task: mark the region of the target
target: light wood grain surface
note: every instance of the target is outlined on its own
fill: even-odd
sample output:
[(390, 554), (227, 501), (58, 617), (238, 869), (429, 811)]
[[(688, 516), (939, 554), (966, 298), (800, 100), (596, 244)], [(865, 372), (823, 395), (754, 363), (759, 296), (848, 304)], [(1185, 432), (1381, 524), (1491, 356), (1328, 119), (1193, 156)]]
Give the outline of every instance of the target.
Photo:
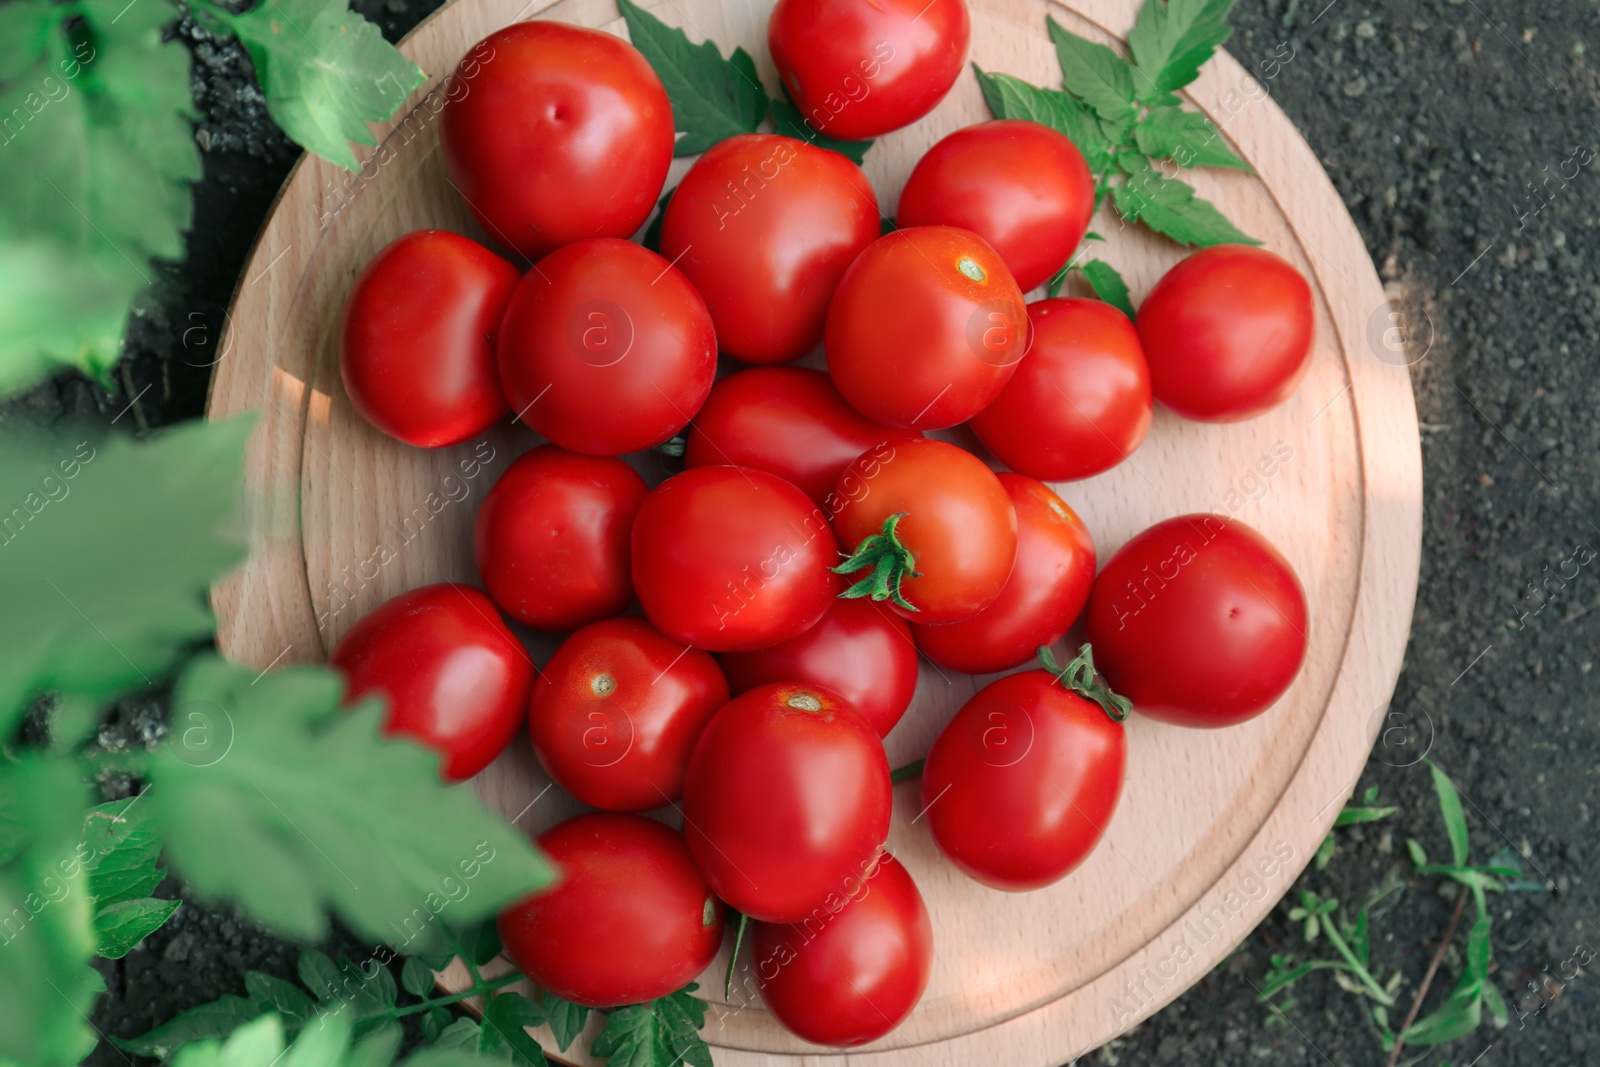
[[(721, 956), (701, 983), (711, 1007), (706, 1034), (719, 1064), (898, 1066), (988, 1063), (1058, 1065), (1122, 1032), (1199, 979), (1259, 922), (1307, 862), (1359, 775), (1391, 693), (1404, 651), (1418, 574), (1421, 498), (1419, 431), (1403, 355), (1384, 345), (1388, 306), (1358, 233), (1312, 153), (1270, 98), (1271, 78), (1288, 51), (1216, 58), (1187, 92), (1257, 173), (1198, 171), (1187, 177), (1235, 222), (1306, 272), (1316, 293), (1318, 340), (1310, 373), (1288, 404), (1252, 422), (1219, 427), (1185, 422), (1159, 410), (1149, 439), (1127, 463), (1095, 479), (1057, 487), (1092, 529), (1102, 559), (1149, 523), (1186, 511), (1223, 511), (1261, 530), (1293, 563), (1309, 594), (1311, 651), (1301, 677), (1272, 711), (1241, 727), (1204, 733), (1130, 720), (1128, 785), (1102, 847), (1064, 883), (1031, 894), (1002, 894), (970, 882), (939, 858), (918, 815), (917, 787), (898, 786), (891, 844), (921, 886), (934, 922), (937, 961), (929, 990), (913, 1017), (881, 1042), (845, 1056), (806, 1045), (784, 1032), (753, 997), (721, 997)], [(485, 240), (449, 183), (438, 149), (436, 117), (443, 79), (472, 42), (518, 18), (555, 18), (626, 34), (612, 0), (457, 0), (422, 25), (402, 47), (429, 75), (357, 178), (310, 156), (293, 171), (241, 277), (208, 408), (211, 417), (260, 412), (248, 464), (254, 552), (247, 566), (213, 591), (223, 651), (250, 664), (316, 662), (363, 612), (403, 590), (445, 579), (476, 581), (469, 538), (477, 502), (513, 457), (538, 442), (524, 427), (505, 425), (459, 448), (423, 452), (387, 439), (356, 416), (338, 381), (335, 329), (354, 275), (389, 240), (412, 229), (437, 226)], [(974, 62), (1042, 84), (1060, 84), (1044, 17), (1101, 40), (1125, 34), (1137, 10), (1129, 0), (972, 0)], [(988, 115), (970, 71), (933, 115), (873, 146), (864, 165), (888, 214), (913, 163), (937, 138)], [(524, 736), (474, 783), (486, 801), (534, 832), (579, 810), (538, 771)], [(754, 55), (769, 88), (778, 84), (764, 45), (768, 0), (669, 0), (651, 7), (664, 20)], [(924, 664), (914, 708), (886, 741), (892, 766), (920, 757), (953, 711), (984, 682)], [(1105, 210), (1092, 225), (1109, 240), (1097, 254), (1123, 271), (1137, 301), (1183, 251)], [(635, 457), (652, 481), (668, 473), (659, 460)], [(549, 640), (529, 639), (541, 663)]]

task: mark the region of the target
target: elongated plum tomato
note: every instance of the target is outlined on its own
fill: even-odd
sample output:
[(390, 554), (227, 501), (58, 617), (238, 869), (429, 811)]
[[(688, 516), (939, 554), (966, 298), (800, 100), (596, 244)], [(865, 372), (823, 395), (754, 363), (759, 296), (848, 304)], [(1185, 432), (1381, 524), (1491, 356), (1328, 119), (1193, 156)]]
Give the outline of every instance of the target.
[(368, 696), (382, 696), (389, 702), (383, 733), (408, 737), (441, 755), (440, 777), (450, 782), (472, 777), (494, 760), (514, 736), (524, 716), (535, 671), (527, 652), (503, 622), (492, 601), (477, 588), (449, 582), (416, 589), (392, 598), (362, 617), (338, 642), (329, 656), (329, 665), (345, 675), (348, 705)]
[(1027, 315), (1021, 292), (998, 254), (978, 235), (950, 227), (932, 226), (901, 229), (878, 239), (852, 263), (839, 284), (828, 312), (825, 347), (829, 370), (838, 389), (855, 408), (876, 422), (924, 430), (948, 427), (971, 418), (997, 397), (1028, 347)]
[(531, 260), (562, 246), (591, 237), (628, 238), (646, 221), (662, 188), (672, 159), (675, 137), (672, 109), (660, 78), (634, 46), (613, 34), (552, 21), (517, 22), (480, 41), (457, 65), (440, 118), (441, 148), (453, 182), (488, 235)]
[(998, 475), (1017, 514), (1018, 534), (1015, 565), (1001, 593), (991, 605), (967, 619), (943, 625), (915, 625), (913, 629), (918, 647), (937, 665), (973, 674), (996, 672), (1019, 666), (1031, 660), (1040, 646), (1054, 644), (1068, 631), (1087, 601), (1094, 578), (1096, 558), (1091, 536), (1080, 517), (1046, 485), (1026, 476), (1005, 472)]
[(763, 1002), (785, 1027), (812, 1043), (844, 1047), (860, 1045), (888, 1034), (913, 1011), (931, 976), (934, 936), (923, 898), (909, 874), (895, 858), (885, 852), (857, 884), (859, 888), (817, 907), (803, 924), (754, 923), (751, 928), (751, 948)]
[(1166, 519), (1136, 536), (1115, 553), (1095, 582), (1086, 614), (1087, 632), (1101, 670), (1116, 691), (1132, 700), (1136, 711), (1157, 720), (1190, 727), (1224, 727), (1247, 720), (1266, 710), (1286, 691), (1300, 671), (1307, 648), (1308, 610), (1303, 590), (1291, 565), (1262, 535), (1241, 522), (1207, 513)]
[(871, 726), (836, 694), (819, 687), (782, 683), (759, 687), (735, 698), (712, 718), (691, 753), (683, 794), (684, 831), (696, 860), (717, 896), (753, 919), (774, 922), (800, 922), (831, 893), (844, 894), (870, 867), (888, 834), (891, 800), (889, 769), (881, 740)]
[(1001, 255), (1023, 292), (1045, 282), (1071, 258), (1087, 231), (1095, 204), (1094, 180), (1081, 153), (1067, 136), (1042, 124), (1024, 120), (996, 120), (965, 127), (940, 140), (916, 164), (902, 192), (896, 216), (899, 226), (947, 225), (968, 229), (982, 237)]
[(344, 309), (339, 349), (340, 371), (347, 394), (362, 417), (386, 434), (414, 446), (437, 447), (459, 443), (483, 432), (508, 412), (495, 364), (495, 338), (503, 311), (521, 276), (514, 266), (470, 239), (446, 231), (428, 230), (405, 234), (382, 249), (359, 275)]
[(747, 363), (782, 363), (805, 354), (821, 340), (829, 300), (848, 265), (880, 232), (879, 204), (869, 181), (856, 165), (840, 154), (776, 134), (740, 134), (721, 141), (702, 154), (675, 189), (665, 211), (659, 243), (663, 256), (677, 264), (706, 300), (722, 351)]
[(969, 876), (996, 889), (1016, 892), (1040, 888), (1063, 878), (1094, 849), (1116, 809), (1125, 775), (1126, 747), (1124, 727), (1096, 703), (1067, 688), (1047, 671), (1035, 670), (1004, 676), (981, 690), (961, 708), (936, 739), (927, 756), (922, 775), (922, 794), (932, 835), (941, 852)]
[(529, 717), (530, 736), (536, 757), (553, 780), (584, 803), (609, 811), (643, 811), (673, 803), (680, 795), (689, 754), (705, 723), (729, 700), (729, 688), (713, 656), (663, 636), (642, 618), (622, 617), (596, 622), (574, 633), (557, 649), (534, 685)]
[(710, 391), (715, 373), (717, 341), (703, 301), (681, 272), (659, 256), (628, 240), (592, 239), (565, 246), (541, 260), (522, 279), (507, 308), (498, 344), (500, 375), (513, 411), (527, 425), (561, 447), (591, 455), (615, 455), (647, 448), (668, 440), (694, 416)]
[(561, 872), (557, 883), (507, 907), (498, 918), (498, 930), (506, 953), (519, 970), (543, 990), (577, 1004), (598, 1008), (647, 1002), (682, 988), (710, 963), (723, 940), (723, 908), (695, 866), (681, 834), (653, 820), (634, 814), (591, 813), (563, 822), (539, 835), (536, 843)]
[(764, 470), (790, 481), (824, 508), (846, 466), (859, 455), (880, 443), (907, 440), (921, 436), (917, 431), (875, 424), (849, 406), (823, 371), (794, 367), (763, 367), (741, 371), (718, 380), (688, 432), (684, 455), (685, 466), (695, 467), (730, 463)]
[(1252, 418), (1285, 402), (1295, 390), (1309, 368), (1314, 332), (1314, 307), (1309, 283), (1291, 263), (1263, 248), (1220, 244), (1189, 255), (1160, 279), (1139, 308), (1136, 325), (1149, 366), (1155, 398), (1183, 417), (1210, 422), (1231, 422)]
[(1034, 339), (1028, 355), (992, 404), (973, 417), (969, 426), (996, 458), (1019, 473), (1050, 481), (1083, 479), (1114, 467), (1137, 449), (1148, 433), (1153, 411), (1150, 375), (1136, 331), (1124, 314), (1099, 300), (1060, 297), (1027, 305)]
[(567, 631), (621, 612), (632, 600), (630, 537), (633, 521), (649, 487), (635, 470), (619, 459), (579, 455), (551, 444), (530, 450), (511, 465), (486, 495), (475, 520), (474, 549), (478, 570), (487, 591), (501, 609), (524, 624), (546, 631)]
[(961, 72), (970, 40), (970, 20), (964, 0), (876, 0), (871, 4), (842, 0), (779, 0), (769, 19), (768, 44), (786, 91), (807, 122), (817, 131), (846, 140), (871, 139), (908, 125), (929, 113), (945, 97)]
[(668, 479), (648, 495), (635, 521), (631, 542), (635, 589), (646, 616), (663, 634), (696, 647), (719, 652), (764, 648), (809, 630), (825, 614), (840, 585), (829, 569), (838, 559), (837, 544), (821, 510), (793, 485), (764, 471), (734, 466), (694, 468)]
[(851, 594), (890, 602), (903, 617), (929, 624), (954, 622), (977, 614), (996, 600), (1011, 574), (1018, 544), (1018, 518), (1006, 490), (993, 471), (973, 455), (947, 442), (929, 438), (881, 446), (862, 455), (847, 468), (835, 492), (839, 507), (832, 521), (840, 543), (853, 550), (850, 562)]
[(903, 715), (915, 691), (918, 675), (917, 647), (908, 624), (882, 604), (866, 599), (836, 599), (819, 623), (798, 636), (763, 650), (722, 654), (719, 658), (732, 691), (739, 694), (765, 684), (789, 681), (819, 686), (837, 693), (882, 736), (886, 736)]

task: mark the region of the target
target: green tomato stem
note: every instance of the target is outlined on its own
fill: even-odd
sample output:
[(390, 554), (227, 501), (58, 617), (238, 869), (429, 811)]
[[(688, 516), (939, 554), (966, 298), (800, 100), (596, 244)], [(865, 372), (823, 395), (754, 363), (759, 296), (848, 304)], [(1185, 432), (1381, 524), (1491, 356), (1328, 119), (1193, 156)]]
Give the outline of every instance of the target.
[(895, 770), (891, 772), (891, 783), (896, 784), (920, 775), (924, 767), (925, 760), (920, 759)]
[(1037, 653), (1039, 661), (1044, 670), (1054, 675), (1063, 686), (1100, 706), (1112, 720), (1119, 722), (1126, 720), (1132, 708), (1131, 700), (1113, 692), (1094, 667), (1091, 644), (1085, 643), (1079, 648), (1079, 655), (1062, 668), (1049, 646), (1040, 646)]
[(915, 556), (900, 540), (897, 531), (898, 524), (908, 513), (900, 511), (884, 519), (880, 532), (864, 538), (849, 557), (831, 570), (836, 574), (849, 575), (866, 569), (868, 573), (839, 595), (844, 599), (869, 598), (877, 602), (888, 600), (907, 611), (919, 611), (902, 593), (901, 584), (906, 577), (921, 577), (921, 573), (915, 570)]

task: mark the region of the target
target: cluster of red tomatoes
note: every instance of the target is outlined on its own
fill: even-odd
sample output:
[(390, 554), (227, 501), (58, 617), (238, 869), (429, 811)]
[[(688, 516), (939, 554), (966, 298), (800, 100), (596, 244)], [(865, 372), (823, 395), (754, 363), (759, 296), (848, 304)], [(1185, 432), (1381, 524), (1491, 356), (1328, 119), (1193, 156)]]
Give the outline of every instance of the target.
[[(910, 1013), (929, 979), (933, 932), (912, 878), (886, 851), (893, 781), (882, 743), (916, 692), (919, 652), (944, 671), (1008, 672), (957, 712), (926, 755), (920, 805), (939, 850), (971, 877), (1000, 890), (1029, 890), (1060, 880), (1094, 848), (1121, 795), (1127, 708), (1182, 726), (1226, 726), (1262, 712), (1290, 686), (1306, 651), (1307, 603), (1290, 565), (1259, 535), (1234, 519), (1192, 514), (1161, 523), (1129, 541), (1100, 572), (1087, 527), (1046, 482), (1088, 478), (1122, 461), (1147, 435), (1154, 398), (1188, 418), (1245, 419), (1285, 400), (1310, 360), (1313, 306), (1306, 280), (1275, 254), (1226, 246), (1191, 255), (1157, 284), (1136, 319), (1092, 299), (1023, 299), (1073, 255), (1096, 203), (1092, 177), (1074, 143), (1045, 125), (1005, 120), (964, 128), (934, 146), (911, 173), (886, 236), (873, 186), (846, 156), (785, 136), (744, 133), (709, 147), (664, 206), (658, 254), (628, 240), (655, 207), (674, 151), (674, 117), (660, 78), (625, 40), (575, 26), (533, 21), (496, 32), (464, 60), (440, 133), (453, 181), (491, 238), (532, 263), (526, 271), (465, 236), (424, 230), (389, 244), (354, 284), (343, 326), (341, 364), (348, 395), (374, 426), (418, 447), (457, 444), (511, 413), (547, 440), (507, 469), (476, 515), (475, 553), (483, 588), (439, 584), (400, 595), (357, 622), (332, 653), (355, 698), (378, 691), (389, 698), (388, 728), (438, 749), (450, 780), (479, 772), (527, 725), (537, 759), (555, 782), (595, 809), (540, 836), (563, 880), (501, 916), (502, 940), (515, 963), (544, 990), (591, 1007), (646, 1001), (683, 986), (711, 961), (723, 939), (725, 902), (751, 920), (752, 972), (772, 1013), (809, 1041), (848, 1046), (881, 1037)], [(843, 137), (873, 137), (921, 117), (960, 74), (969, 28), (961, 0), (865, 5), (779, 0), (769, 34), (788, 93), (816, 127)], [(653, 488), (619, 455), (662, 446), (686, 468)], [(503, 619), (568, 636), (541, 672)], [(1048, 651), (1082, 615), (1093, 651), (1061, 666)], [(1008, 471), (931, 432), (962, 424)], [(682, 813), (682, 832), (636, 813), (671, 807)], [(785, 366), (823, 344), (827, 371)], [(718, 353), (753, 366), (716, 378)], [(848, 77), (868, 91), (833, 92)]]

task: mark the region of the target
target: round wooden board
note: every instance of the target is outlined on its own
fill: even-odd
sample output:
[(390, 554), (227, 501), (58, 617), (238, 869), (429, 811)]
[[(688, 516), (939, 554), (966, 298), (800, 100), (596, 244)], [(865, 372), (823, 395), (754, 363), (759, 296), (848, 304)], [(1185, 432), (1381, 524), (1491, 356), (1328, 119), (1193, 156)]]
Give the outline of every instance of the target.
[[(1057, 487), (1093, 530), (1102, 559), (1152, 521), (1192, 510), (1232, 514), (1263, 531), (1295, 565), (1311, 602), (1310, 653), (1301, 677), (1269, 713), (1229, 731), (1193, 732), (1132, 719), (1127, 789), (1102, 845), (1074, 875), (1045, 891), (1012, 895), (981, 888), (941, 861), (921, 824), (916, 786), (899, 786), (891, 844), (923, 889), (934, 923), (938, 960), (919, 1009), (887, 1039), (846, 1056), (808, 1046), (784, 1032), (750, 994), (721, 997), (726, 947), (700, 984), (711, 1005), (705, 1034), (720, 1065), (849, 1063), (853, 1065), (1060, 1064), (1129, 1028), (1200, 978), (1258, 923), (1305, 865), (1358, 778), (1392, 691), (1406, 643), (1420, 557), (1420, 443), (1404, 348), (1396, 347), (1387, 302), (1356, 229), (1308, 147), (1244, 66), (1220, 54), (1184, 95), (1209, 115), (1256, 173), (1201, 171), (1185, 176), (1240, 226), (1295, 263), (1314, 282), (1319, 334), (1311, 371), (1291, 401), (1263, 418), (1227, 427), (1183, 422), (1159, 410), (1149, 439), (1127, 463), (1096, 479)], [(292, 173), (241, 278), (209, 404), (210, 417), (260, 412), (248, 462), (254, 551), (246, 567), (214, 590), (223, 652), (252, 665), (317, 662), (353, 620), (388, 597), (430, 581), (476, 581), (469, 536), (477, 502), (511, 459), (537, 442), (522, 426), (503, 425), (476, 443), (430, 453), (381, 436), (356, 415), (340, 386), (336, 361), (337, 318), (354, 275), (385, 242), (414, 228), (443, 227), (485, 240), (449, 183), (436, 144), (442, 80), (471, 43), (518, 18), (554, 18), (626, 34), (612, 0), (456, 0), (426, 22), (401, 46), (431, 77), (389, 125), (359, 178), (309, 156)], [(974, 62), (1042, 84), (1059, 84), (1045, 15), (1099, 40), (1124, 35), (1137, 11), (1132, 0), (972, 0)], [(874, 145), (864, 165), (888, 214), (915, 159), (939, 137), (988, 115), (970, 71), (932, 116)], [(578, 804), (548, 785), (522, 738), (474, 783), (485, 800), (533, 832), (575, 813)], [(766, 84), (777, 86), (764, 43), (769, 0), (667, 0), (652, 7), (662, 19), (755, 56)], [(984, 681), (924, 666), (916, 704), (886, 741), (892, 766), (920, 757), (944, 722)], [(1183, 250), (1103, 210), (1093, 226), (1109, 238), (1098, 253), (1125, 273), (1137, 301)], [(1277, 52), (1247, 59), (1265, 80), (1287, 59)], [(635, 457), (653, 480), (668, 473), (655, 458)], [(552, 643), (529, 639), (541, 663)]]

